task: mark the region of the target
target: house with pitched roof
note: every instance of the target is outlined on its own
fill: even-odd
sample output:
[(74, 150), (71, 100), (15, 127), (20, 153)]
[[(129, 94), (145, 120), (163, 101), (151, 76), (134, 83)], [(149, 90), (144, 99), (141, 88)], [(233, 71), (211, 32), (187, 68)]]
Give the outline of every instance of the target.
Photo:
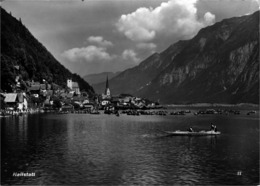
[(4, 101), (6, 105), (6, 107), (13, 108), (13, 109), (17, 108), (19, 110), (27, 109), (28, 108), (28, 104), (27, 100), (26, 95), (25, 93), (6, 93), (8, 94), (4, 94), (5, 98)]
[(28, 89), (28, 90), (34, 97), (38, 98), (40, 93), (41, 87), (40, 83), (39, 85), (37, 84), (33, 84), (35, 85), (31, 85)]
[(16, 108), (17, 104), (17, 93), (6, 93), (8, 94), (4, 94), (5, 97), (4, 101), (6, 105), (7, 108)]

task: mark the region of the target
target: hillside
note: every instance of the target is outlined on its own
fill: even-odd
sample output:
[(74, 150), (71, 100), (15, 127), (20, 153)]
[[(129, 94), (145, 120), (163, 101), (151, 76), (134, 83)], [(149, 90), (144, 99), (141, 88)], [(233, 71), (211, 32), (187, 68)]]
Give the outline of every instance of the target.
[[(226, 19), (211, 26), (201, 29), (197, 35), (190, 40), (182, 41), (177, 42), (161, 53), (155, 54), (149, 57), (134, 68), (126, 70), (110, 81), (110, 89), (112, 94), (129, 93), (165, 103), (180, 103), (178, 104), (205, 102), (224, 103), (239, 103), (244, 102), (255, 103), (259, 104), (259, 11), (251, 15)], [(105, 85), (100, 84), (98, 85), (93, 85), (96, 90)]]
[(83, 76), (83, 79), (88, 82), (88, 83), (92, 85), (92, 84), (96, 84), (101, 83), (106, 81), (107, 77), (107, 75), (109, 80), (118, 75), (121, 72), (101, 72), (103, 73), (90, 74)]
[[(112, 90), (112, 94), (122, 94), (120, 93), (134, 94), (144, 87), (150, 84), (153, 78), (155, 77), (164, 69), (170, 64), (168, 60), (163, 60), (170, 55), (176, 55), (185, 45), (185, 41), (181, 41), (171, 46), (166, 50), (165, 55), (166, 56), (162, 56), (158, 53), (155, 53), (146, 59), (141, 63), (137, 66), (130, 69), (128, 69), (122, 72), (110, 81), (110, 90)], [(96, 92), (101, 93), (104, 91), (105, 83), (94, 84), (93, 86)]]
[[(15, 77), (18, 75), (22, 76), (23, 80), (27, 80), (42, 81), (42, 78), (46, 80), (50, 83), (55, 83), (64, 87), (66, 86), (66, 82), (69, 77), (74, 81), (78, 82), (80, 89), (87, 91), (91, 95), (95, 94), (93, 88), (78, 75), (72, 73), (57, 61), (52, 55), (29, 31), (23, 24), (21, 20), (18, 20), (10, 15), (5, 10), (1, 8), (1, 90), (7, 92), (11, 91), (11, 85), (14, 84)], [(19, 66), (19, 73), (15, 70), (14, 66)]]

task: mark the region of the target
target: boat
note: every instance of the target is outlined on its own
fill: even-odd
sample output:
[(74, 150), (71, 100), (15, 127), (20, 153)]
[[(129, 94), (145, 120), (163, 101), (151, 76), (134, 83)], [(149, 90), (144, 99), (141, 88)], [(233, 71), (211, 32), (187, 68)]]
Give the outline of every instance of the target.
[(175, 131), (161, 131), (167, 134), (167, 136), (214, 136), (219, 135), (222, 133), (218, 131), (217, 132), (213, 131), (200, 131), (196, 132), (182, 131), (179, 130)]

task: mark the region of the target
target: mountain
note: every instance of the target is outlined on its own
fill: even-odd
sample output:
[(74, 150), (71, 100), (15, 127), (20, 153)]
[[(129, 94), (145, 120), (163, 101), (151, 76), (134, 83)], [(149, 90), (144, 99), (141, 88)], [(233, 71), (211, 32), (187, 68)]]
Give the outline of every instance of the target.
[(101, 83), (106, 81), (107, 75), (109, 80), (118, 75), (121, 72), (103, 72), (101, 73), (92, 74), (86, 75), (84, 76), (83, 79), (92, 85), (92, 84), (96, 84)]
[[(114, 78), (109, 81), (111, 94), (128, 93), (138, 96), (144, 97), (167, 104), (174, 103), (179, 104), (205, 102), (214, 103), (239, 103), (243, 102), (254, 103), (259, 103), (259, 10), (255, 14), (227, 19), (226, 19), (211, 26), (201, 29), (195, 37), (189, 40), (177, 42), (161, 53), (157, 53), (152, 55), (135, 67), (124, 71)], [(104, 84), (93, 85), (97, 90), (102, 86), (104, 90)]]
[[(141, 63), (137, 66), (130, 69), (128, 69), (120, 73), (120, 74), (113, 78), (109, 81), (110, 89), (114, 95), (117, 94), (125, 93), (130, 94), (134, 94), (144, 87), (150, 84), (153, 78), (159, 74), (159, 72), (166, 68), (169, 64), (169, 61), (165, 60), (166, 57), (169, 57), (169, 55), (175, 56), (183, 47), (185, 42), (181, 41), (180, 41), (174, 45), (170, 46), (166, 51), (164, 56), (162, 56), (158, 53), (155, 53), (146, 59)], [(105, 83), (103, 82), (104, 83), (94, 84), (93, 86), (95, 90), (99, 93), (104, 91)]]
[[(66, 86), (67, 80), (69, 77), (74, 81), (78, 82), (80, 89), (87, 91), (90, 95), (94, 95), (94, 89), (78, 75), (72, 73), (57, 61), (47, 49), (38, 41), (34, 37), (29, 31), (22, 23), (21, 18), (19, 21), (15, 18), (9, 14), (1, 7), (1, 89), (4, 91), (11, 91), (10, 85), (14, 84), (15, 78), (18, 74), (22, 76), (23, 80), (27, 80), (42, 81), (42, 78), (46, 80), (50, 83), (55, 83), (64, 87)], [(19, 66), (19, 72), (15, 71), (15, 66)]]

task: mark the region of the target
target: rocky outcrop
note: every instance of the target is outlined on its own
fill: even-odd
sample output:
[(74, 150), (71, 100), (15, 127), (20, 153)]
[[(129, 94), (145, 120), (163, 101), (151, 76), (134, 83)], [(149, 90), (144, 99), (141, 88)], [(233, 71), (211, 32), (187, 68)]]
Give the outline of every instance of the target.
[(258, 36), (259, 30), (259, 12), (256, 12), (255, 14), (223, 21), (212, 26), (202, 29), (192, 40), (188, 41), (189, 44), (177, 55), (169, 66), (158, 75), (146, 89), (142, 91), (136, 92), (137, 95), (144, 96), (152, 99), (159, 100), (164, 103), (216, 102), (233, 103), (246, 102), (259, 103), (259, 40)]

